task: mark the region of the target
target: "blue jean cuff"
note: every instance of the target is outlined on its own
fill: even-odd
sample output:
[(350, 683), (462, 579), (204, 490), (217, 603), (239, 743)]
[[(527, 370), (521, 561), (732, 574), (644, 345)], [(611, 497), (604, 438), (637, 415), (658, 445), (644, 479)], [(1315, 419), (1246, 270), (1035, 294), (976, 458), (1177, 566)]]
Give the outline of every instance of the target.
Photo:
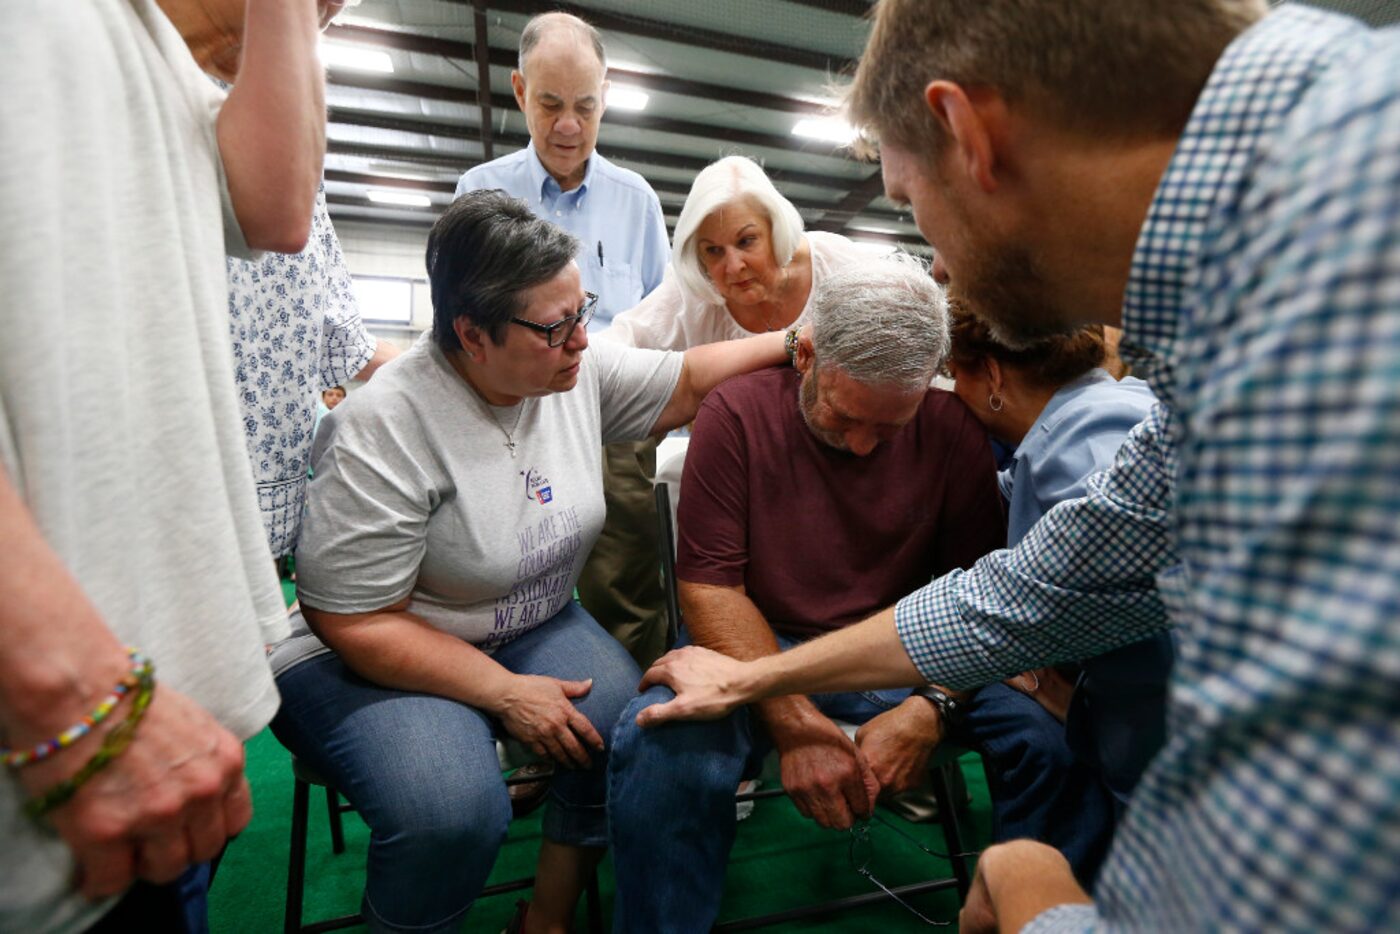
[(564, 845), (586, 847), (606, 847), (608, 842), (607, 821), (607, 810), (605, 804), (585, 805), (569, 803), (552, 791), (547, 801), (541, 826), (543, 836), (550, 841)]
[(362, 917), (366, 928), (374, 934), (448, 934), (459, 930), (463, 918), (474, 902), (470, 902), (459, 909), (443, 920), (423, 925), (397, 926), (390, 923), (375, 910), (366, 891), (362, 897), (361, 906)]

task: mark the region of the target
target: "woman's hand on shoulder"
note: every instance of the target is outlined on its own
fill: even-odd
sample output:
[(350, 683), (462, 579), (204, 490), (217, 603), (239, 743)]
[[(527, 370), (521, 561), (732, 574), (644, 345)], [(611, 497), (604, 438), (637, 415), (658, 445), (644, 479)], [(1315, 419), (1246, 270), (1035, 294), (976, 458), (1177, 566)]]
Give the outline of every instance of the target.
[(546, 756), (563, 765), (587, 768), (592, 760), (589, 750), (602, 751), (604, 742), (590, 721), (575, 706), (571, 699), (584, 696), (591, 690), (592, 680), (568, 681), (545, 676), (517, 675), (510, 682), (493, 712), (513, 737), (525, 744), (537, 755)]

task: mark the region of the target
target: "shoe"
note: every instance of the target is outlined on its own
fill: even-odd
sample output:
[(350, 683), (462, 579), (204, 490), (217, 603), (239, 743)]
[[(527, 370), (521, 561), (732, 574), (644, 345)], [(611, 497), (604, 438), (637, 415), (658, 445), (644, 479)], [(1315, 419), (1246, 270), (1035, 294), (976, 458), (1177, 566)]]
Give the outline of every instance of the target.
[(521, 934), (525, 929), (525, 919), (528, 912), (529, 902), (524, 900), (518, 900), (516, 904), (516, 911), (501, 934)]
[(545, 801), (554, 769), (553, 765), (547, 762), (526, 764), (515, 771), (511, 778), (539, 778), (539, 780), (509, 785), (507, 789), (511, 804), (513, 818), (520, 818), (533, 812)]

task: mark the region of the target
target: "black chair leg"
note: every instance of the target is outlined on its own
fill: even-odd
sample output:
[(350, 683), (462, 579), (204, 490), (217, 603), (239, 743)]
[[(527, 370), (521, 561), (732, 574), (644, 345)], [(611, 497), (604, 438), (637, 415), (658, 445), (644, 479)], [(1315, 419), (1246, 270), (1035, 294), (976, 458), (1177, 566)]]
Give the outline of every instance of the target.
[(591, 871), (587, 880), (585, 891), (585, 902), (588, 928), (591, 934), (603, 934), (602, 909), (597, 870), (596, 865)]
[(965, 848), (957, 813), (961, 803), (955, 796), (953, 790), (954, 784), (950, 779), (950, 770), (959, 768), (956, 759), (932, 771), (932, 786), (938, 808), (939, 819), (943, 832), (953, 874), (957, 884), (960, 901), (965, 901), (971, 887), (971, 875), (964, 856)]
[(299, 779), (295, 779), (284, 927), (284, 934), (298, 934), (301, 930), (305, 876), (305, 865), (309, 804), (309, 784)]
[(333, 854), (342, 854), (345, 850), (345, 846), (342, 817), (342, 810), (340, 806), (338, 791), (328, 785), (325, 789)]

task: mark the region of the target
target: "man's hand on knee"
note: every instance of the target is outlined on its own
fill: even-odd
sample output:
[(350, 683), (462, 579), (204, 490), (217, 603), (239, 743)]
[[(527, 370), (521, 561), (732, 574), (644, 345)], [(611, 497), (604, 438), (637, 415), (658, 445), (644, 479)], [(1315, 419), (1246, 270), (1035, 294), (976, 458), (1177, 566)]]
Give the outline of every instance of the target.
[(971, 891), (959, 917), (960, 930), (966, 934), (984, 934), (988, 932), (1017, 932), (1045, 910), (1064, 904), (1091, 904), (1091, 900), (1075, 880), (1067, 860), (1058, 850), (1045, 844), (1029, 840), (1017, 840), (991, 847), (984, 852), (979, 860)]

